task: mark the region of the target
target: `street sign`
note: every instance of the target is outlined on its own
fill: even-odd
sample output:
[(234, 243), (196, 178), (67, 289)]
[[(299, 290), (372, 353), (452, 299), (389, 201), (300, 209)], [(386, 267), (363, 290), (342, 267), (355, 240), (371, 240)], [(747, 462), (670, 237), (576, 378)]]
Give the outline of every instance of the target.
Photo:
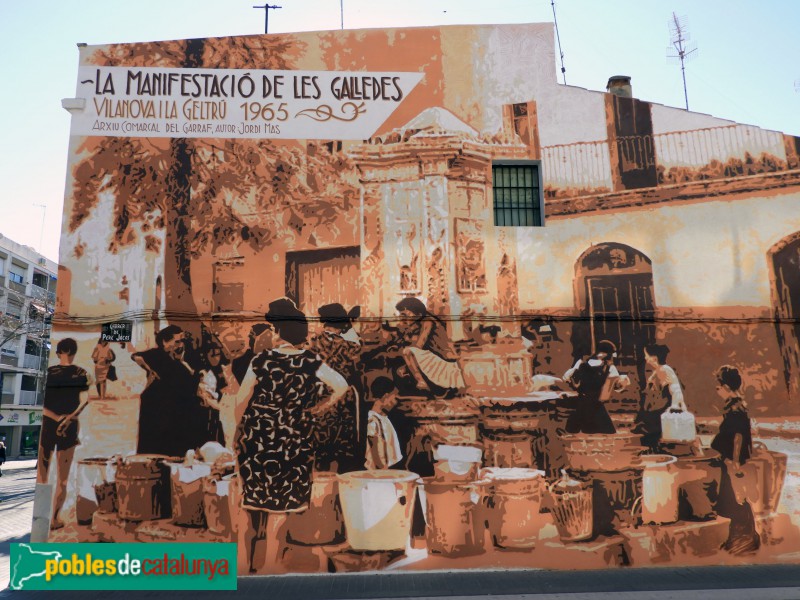
[(132, 322), (126, 321), (119, 321), (121, 322), (105, 323), (102, 326), (101, 339), (110, 342), (132, 342)]

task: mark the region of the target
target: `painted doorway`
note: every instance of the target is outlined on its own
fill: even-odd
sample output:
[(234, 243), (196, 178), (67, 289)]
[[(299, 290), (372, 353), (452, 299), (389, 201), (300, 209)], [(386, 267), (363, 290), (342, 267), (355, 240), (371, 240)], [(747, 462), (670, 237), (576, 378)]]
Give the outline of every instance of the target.
[(348, 310), (359, 303), (360, 247), (351, 247), (333, 248), (288, 252), (286, 258), (286, 296), (294, 300), (300, 310), (309, 316), (316, 316), (318, 308), (323, 305), (336, 302), (341, 304)]
[(215, 312), (238, 312), (244, 310), (244, 268), (245, 262), (243, 257), (239, 256), (216, 261), (213, 265), (213, 282), (212, 293)]
[(582, 333), (573, 336), (574, 353), (583, 354), (594, 352), (599, 341), (608, 340), (614, 343), (618, 350), (617, 366), (630, 370), (634, 368), (639, 381), (644, 381), (644, 347), (655, 341), (655, 297), (651, 261), (647, 256), (632, 247), (616, 243), (603, 243), (591, 247), (577, 260), (575, 284), (576, 303), (585, 324)]
[(771, 270), (772, 290), (772, 298), (777, 336), (784, 365), (784, 376), (791, 401), (800, 401), (800, 231), (783, 239), (770, 250), (768, 257)]

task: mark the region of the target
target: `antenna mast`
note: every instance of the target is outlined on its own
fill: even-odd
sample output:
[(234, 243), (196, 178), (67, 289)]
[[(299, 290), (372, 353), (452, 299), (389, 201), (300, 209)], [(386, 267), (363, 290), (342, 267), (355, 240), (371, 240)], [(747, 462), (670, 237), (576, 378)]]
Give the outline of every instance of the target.
[(667, 48), (667, 52), (676, 52), (676, 54), (667, 54), (668, 58), (676, 59), (680, 60), (685, 100), (686, 110), (689, 110), (685, 71), (685, 61), (696, 53), (698, 48), (688, 46), (687, 43), (690, 37), (686, 21), (686, 17), (678, 17), (673, 11), (672, 18), (669, 22), (669, 27), (671, 35), (671, 42), (672, 46)]
[(43, 234), (45, 222), (46, 212), (46, 208), (47, 208), (45, 204), (34, 204), (33, 206), (43, 209), (42, 222), (40, 233), (39, 247), (38, 248), (39, 253), (43, 254), (42, 243), (43, 245)]
[(265, 34), (268, 33), (268, 19), (270, 10), (279, 9), (283, 7), (276, 5), (270, 5), (265, 3), (265, 5), (261, 6), (252, 6), (256, 9), (261, 9), (265, 10)]
[(566, 86), (566, 81), (564, 61), (564, 54), (561, 45), (559, 32), (556, 15), (555, 0), (551, 0), (551, 4), (554, 18), (554, 22), (556, 34), (560, 60), (563, 82)]

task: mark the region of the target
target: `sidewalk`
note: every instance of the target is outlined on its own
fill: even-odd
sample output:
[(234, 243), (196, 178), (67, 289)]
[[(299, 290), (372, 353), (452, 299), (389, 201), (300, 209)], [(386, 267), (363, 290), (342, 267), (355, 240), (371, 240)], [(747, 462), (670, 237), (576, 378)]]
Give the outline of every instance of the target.
[[(620, 569), (597, 571), (473, 571), (466, 572), (345, 574), (332, 575), (260, 577), (240, 579), (237, 592), (59, 592), (59, 599), (96, 600), (131, 598), (175, 598), (254, 599), (330, 600), (390, 598), (451, 598), (502, 597), (510, 599), (550, 600), (575, 600), (610, 598), (617, 600), (663, 600), (679, 598), (733, 600), (767, 599), (800, 600), (800, 573), (795, 565), (776, 566), (638, 569)], [(0, 593), (0, 600), (19, 598), (35, 600), (52, 597), (49, 591), (17, 593), (5, 591)]]
[[(320, 575), (292, 575), (276, 577), (252, 577), (240, 579), (237, 592), (60, 592), (59, 598), (81, 600), (120, 598), (183, 598), (195, 600), (200, 596), (204, 597), (245, 599), (268, 598), (300, 600), (334, 600), (374, 598), (439, 598), (498, 597), (537, 600), (580, 600), (600, 598), (619, 600), (661, 600), (700, 597), (711, 600), (800, 600), (800, 569), (795, 565), (763, 565), (743, 567), (625, 568), (591, 571), (512, 570), (443, 572), (410, 572)], [(27, 541), (30, 531), (36, 460), (6, 462), (0, 482), (0, 591), (7, 586), (9, 575), (9, 544)], [(50, 592), (27, 592), (23, 595), (6, 590), (0, 592), (0, 599), (17, 598), (34, 599), (50, 597)]]
[(34, 486), (36, 477), (36, 459), (8, 460), (2, 467), (3, 475), (0, 479), (0, 589), (4, 589), (8, 585), (9, 577), (9, 544), (23, 542), (29, 539), (32, 519)]

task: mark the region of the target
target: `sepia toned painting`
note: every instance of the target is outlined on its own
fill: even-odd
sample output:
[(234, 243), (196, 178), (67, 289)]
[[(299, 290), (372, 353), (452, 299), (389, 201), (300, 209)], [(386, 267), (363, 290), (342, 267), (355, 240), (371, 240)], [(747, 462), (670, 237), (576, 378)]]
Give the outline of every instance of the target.
[[(87, 101), (73, 117), (61, 247), (59, 295), (45, 401), (33, 537), (40, 540), (95, 542), (237, 542), (239, 574), (502, 568), (594, 568), (799, 562), (800, 552), (800, 140), (788, 135), (637, 100), (629, 90), (591, 91), (557, 84), (551, 24), (321, 32), (82, 47), (78, 95)], [(112, 335), (118, 322), (131, 323), (129, 338)]]

